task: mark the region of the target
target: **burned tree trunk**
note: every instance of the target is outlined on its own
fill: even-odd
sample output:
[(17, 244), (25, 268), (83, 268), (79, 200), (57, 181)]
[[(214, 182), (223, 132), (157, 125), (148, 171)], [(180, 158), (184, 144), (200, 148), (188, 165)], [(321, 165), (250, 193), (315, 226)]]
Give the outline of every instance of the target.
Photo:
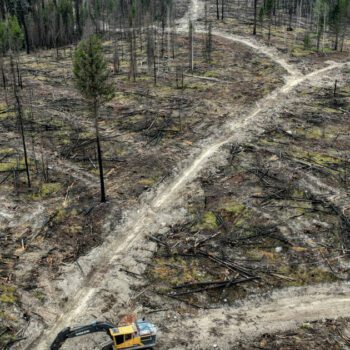
[(24, 132), (23, 119), (23, 111), (19, 94), (17, 85), (16, 72), (14, 65), (13, 58), (14, 57), (10, 56), (11, 74), (12, 74), (13, 84), (13, 96), (14, 94), (16, 108), (19, 127), (20, 134), (21, 136), (24, 156), (26, 172), (27, 176), (27, 184), (29, 188), (31, 187), (31, 183), (29, 169), (26, 144)]

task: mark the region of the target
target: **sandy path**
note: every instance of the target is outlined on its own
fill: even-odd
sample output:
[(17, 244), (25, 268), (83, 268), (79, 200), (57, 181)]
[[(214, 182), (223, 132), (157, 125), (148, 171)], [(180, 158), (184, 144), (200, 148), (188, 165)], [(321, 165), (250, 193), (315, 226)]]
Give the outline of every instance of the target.
[[(244, 137), (244, 131), (257, 121), (257, 116), (262, 113), (266, 112), (270, 109), (274, 109), (279, 101), (284, 101), (284, 96), (293, 90), (298, 85), (312, 78), (316, 79), (329, 71), (345, 66), (348, 63), (331, 63), (329, 66), (315, 71), (309, 74), (301, 76), (298, 74), (287, 77), (286, 82), (281, 88), (274, 91), (262, 100), (255, 109), (239, 120), (234, 121), (227, 126), (231, 129), (229, 137), (225, 134), (220, 138), (210, 144), (194, 161), (173, 183), (170, 187), (155, 200), (154, 207), (159, 208), (172, 202), (175, 198), (180, 190), (189, 182), (195, 178), (204, 167), (208, 161), (223, 145), (235, 142), (242, 142), (242, 138)], [(245, 43), (245, 40), (240, 41)]]
[[(160, 187), (155, 193), (153, 198), (145, 198), (145, 202), (140, 204), (139, 208), (129, 213), (123, 225), (114, 235), (118, 235), (118, 239), (112, 237), (85, 257), (81, 257), (80, 265), (86, 269), (86, 276), (79, 276), (72, 270), (60, 286), (65, 292), (69, 300), (63, 308), (61, 316), (43, 333), (37, 336), (24, 349), (47, 349), (53, 337), (64, 327), (74, 323), (88, 315), (94, 314), (101, 306), (98, 301), (100, 290), (107, 290), (112, 294), (122, 294), (128, 291), (128, 281), (118, 268), (123, 263), (135, 268), (139, 267), (131, 253), (136, 250), (135, 255), (140, 257), (143, 252), (137, 252), (137, 248), (142, 247), (143, 241), (148, 233), (155, 232), (167, 224), (176, 221), (177, 217), (171, 209), (181, 197), (183, 190), (188, 183), (195, 179), (222, 146), (234, 142), (241, 142), (250, 136), (250, 128), (260, 121), (264, 121), (261, 116), (279, 104), (283, 104), (283, 97), (300, 84), (311, 78), (315, 79), (322, 76), (332, 69), (342, 68), (343, 64), (333, 63), (326, 67), (304, 76), (291, 66), (271, 49), (247, 39), (216, 31), (215, 35), (250, 46), (257, 51), (268, 56), (284, 68), (289, 74), (283, 87), (275, 91), (260, 101), (256, 108), (228, 124), (228, 128), (224, 128), (223, 134), (213, 137), (205, 142), (208, 146), (182, 171), (169, 182)], [(258, 325), (263, 330), (266, 322), (271, 323), (271, 329), (275, 329), (273, 325), (287, 328), (296, 322), (292, 321), (295, 316), (317, 318), (322, 314), (317, 314), (318, 306), (308, 303), (315, 298), (317, 287), (315, 293), (308, 294), (308, 301), (302, 310), (294, 306), (299, 305), (300, 299), (291, 300), (291, 304), (286, 303), (281, 305), (285, 309), (292, 308), (296, 310), (283, 317), (284, 313), (279, 311), (279, 301), (264, 305), (261, 310), (266, 315)], [(202, 335), (207, 333), (210, 340), (209, 330), (214, 318), (235, 315), (236, 309), (213, 311), (203, 314), (194, 320), (188, 320), (185, 325), (189, 331), (198, 325), (203, 328)], [(350, 314), (350, 307), (344, 307), (348, 300), (336, 294), (324, 294), (319, 305), (329, 305), (322, 309), (324, 315), (328, 307), (332, 307), (332, 317)], [(194, 19), (200, 12), (200, 2), (193, 0), (191, 12)], [(255, 326), (248, 321), (245, 327), (246, 333), (257, 332)], [(256, 314), (248, 314), (250, 308), (247, 307), (247, 318), (258, 319), (260, 312)], [(235, 335), (237, 324), (232, 323), (228, 331)], [(175, 337), (179, 335), (174, 331), (169, 337)], [(276, 318), (276, 323), (272, 322)]]
[[(303, 288), (289, 288), (272, 294), (270, 298), (250, 300), (235, 308), (226, 308), (201, 312), (194, 317), (187, 318), (170, 325), (171, 333), (162, 334), (168, 343), (173, 344), (179, 340), (179, 334), (187, 333), (180, 340), (190, 339), (189, 346), (183, 345), (161, 346), (162, 349), (211, 349), (213, 344), (217, 344), (217, 349), (232, 349), (237, 341), (250, 339), (263, 334), (292, 329), (305, 322), (327, 318), (345, 317), (350, 315), (350, 287), (348, 283), (340, 284), (336, 283), (332, 285), (319, 285)], [(213, 333), (214, 329), (218, 331), (218, 336)]]

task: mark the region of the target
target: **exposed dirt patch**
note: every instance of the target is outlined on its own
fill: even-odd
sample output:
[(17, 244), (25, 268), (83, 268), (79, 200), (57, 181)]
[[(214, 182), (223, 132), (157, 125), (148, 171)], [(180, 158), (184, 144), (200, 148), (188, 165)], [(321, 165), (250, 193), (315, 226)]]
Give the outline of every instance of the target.
[(325, 319), (321, 321), (305, 322), (298, 328), (292, 331), (283, 332), (271, 335), (267, 334), (261, 337), (248, 345), (243, 343), (240, 345), (242, 349), (250, 349), (254, 348), (267, 349), (285, 349), (291, 350), (298, 349), (305, 350), (318, 349), (325, 350), (330, 349), (335, 350), (346, 349), (350, 346), (349, 339), (349, 326), (350, 328), (349, 318), (340, 318), (336, 320)]

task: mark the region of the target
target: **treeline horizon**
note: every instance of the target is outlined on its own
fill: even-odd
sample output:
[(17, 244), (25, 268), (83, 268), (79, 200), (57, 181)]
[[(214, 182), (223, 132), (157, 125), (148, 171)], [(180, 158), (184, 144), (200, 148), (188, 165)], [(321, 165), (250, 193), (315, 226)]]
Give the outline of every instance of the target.
[[(49, 49), (76, 43), (84, 37), (84, 33), (95, 34), (103, 33), (109, 30), (135, 28), (156, 26), (174, 28), (178, 3), (173, 0), (93, 0), (87, 1), (77, 0), (0, 0), (0, 50), (3, 55), (10, 49), (31, 51), (44, 48)], [(332, 43), (327, 45), (329, 49), (342, 51), (347, 34), (350, 15), (349, 5), (350, 0), (204, 0), (208, 12), (204, 15), (208, 21), (223, 21), (231, 18), (235, 18), (252, 26), (252, 35), (260, 34), (264, 29), (268, 34), (268, 41), (274, 35), (272, 27), (282, 26), (287, 32), (303, 28), (302, 39), (306, 48), (315, 46), (319, 52), (325, 50), (325, 33), (332, 37)]]
[(265, 31), (270, 42), (270, 37), (277, 34), (272, 32), (274, 27), (282, 27), (287, 31), (294, 31), (301, 28), (303, 32), (299, 34), (301, 40), (306, 48), (316, 47), (317, 51), (322, 51), (325, 47), (325, 34), (331, 37), (332, 45), (328, 48), (342, 51), (344, 43), (346, 38), (350, 20), (350, 0), (209, 0), (208, 10), (210, 17), (219, 20), (236, 19), (241, 22), (252, 26), (252, 35), (261, 34)]
[(80, 0), (0, 0), (0, 50), (3, 55), (9, 50), (20, 50), (25, 49), (27, 53), (37, 49), (52, 49), (79, 42), (84, 37), (84, 33), (93, 34), (100, 34), (111, 28), (118, 28), (123, 29), (160, 24), (165, 28), (165, 23), (173, 22), (175, 9), (173, 0), (94, 0), (87, 2)]

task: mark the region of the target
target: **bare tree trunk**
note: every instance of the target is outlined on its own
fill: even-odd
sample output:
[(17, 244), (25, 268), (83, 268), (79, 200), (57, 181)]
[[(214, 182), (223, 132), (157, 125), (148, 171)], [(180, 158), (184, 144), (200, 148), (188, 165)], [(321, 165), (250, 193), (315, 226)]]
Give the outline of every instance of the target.
[(253, 35), (256, 35), (257, 19), (257, 1), (259, 0), (254, 0), (254, 22), (253, 31)]
[(106, 197), (104, 179), (103, 169), (102, 158), (102, 152), (100, 144), (99, 129), (98, 123), (99, 113), (99, 106), (97, 101), (95, 100), (93, 104), (93, 115), (95, 123), (96, 141), (99, 170), (100, 183), (101, 199), (101, 203), (106, 202)]
[(119, 73), (120, 67), (119, 49), (119, 47), (117, 39), (115, 37), (114, 45), (113, 62), (113, 70), (114, 74), (115, 74)]
[(346, 27), (345, 27), (342, 34), (341, 41), (340, 52), (343, 52), (344, 43), (345, 37), (345, 33)]
[(1, 56), (0, 58), (1, 74), (2, 86), (3, 84), (5, 99), (6, 105), (8, 105), (7, 90), (7, 79), (4, 68), (3, 58)]
[[(157, 83), (157, 48), (158, 50), (157, 43), (157, 32), (156, 30), (154, 31), (153, 46), (152, 52), (153, 58), (152, 56), (153, 64), (153, 72), (154, 84), (156, 87)], [(158, 56), (158, 61), (159, 59), (159, 54)]]
[(338, 49), (339, 38), (339, 34), (340, 33), (336, 32), (335, 39), (334, 50), (337, 51)]
[(26, 144), (24, 132), (23, 122), (22, 107), (19, 95), (17, 88), (16, 74), (12, 54), (10, 57), (11, 71), (13, 79), (13, 91), (16, 103), (17, 114), (18, 118), (19, 125), (23, 148), (25, 164), (27, 177), (27, 182), (29, 189), (31, 186), (29, 168), (27, 154)]
[(334, 83), (333, 95), (334, 99), (336, 97), (337, 89), (337, 85), (338, 81), (336, 79)]
[(189, 67), (191, 71), (192, 72), (193, 72), (194, 66), (194, 53), (193, 36), (194, 27), (193, 29), (193, 23), (191, 20), (189, 23)]
[(205, 58), (208, 63), (211, 63), (212, 42), (212, 23), (210, 22), (207, 27), (207, 31), (205, 41)]

